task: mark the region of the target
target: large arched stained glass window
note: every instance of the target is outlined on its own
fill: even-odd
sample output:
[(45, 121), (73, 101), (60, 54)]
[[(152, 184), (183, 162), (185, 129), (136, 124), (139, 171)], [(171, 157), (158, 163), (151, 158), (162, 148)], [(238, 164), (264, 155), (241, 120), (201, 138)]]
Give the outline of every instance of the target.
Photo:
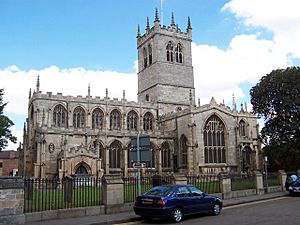
[(60, 104), (56, 106), (55, 107), (53, 111), (53, 120), (54, 126), (59, 127), (66, 127), (67, 125), (67, 111), (64, 106), (63, 106)]
[(109, 150), (109, 167), (112, 168), (120, 168), (121, 164), (121, 156), (122, 146), (120, 142), (116, 140), (110, 145)]
[(148, 112), (144, 115), (143, 120), (143, 129), (146, 131), (152, 131), (153, 129), (153, 123), (154, 119), (153, 115), (149, 112)]
[(102, 129), (103, 127), (104, 114), (101, 109), (97, 108), (94, 111), (93, 109), (92, 116), (92, 129)]
[(85, 112), (83, 108), (79, 106), (75, 108), (73, 114), (73, 126), (76, 128), (81, 128), (85, 127)]
[(127, 129), (130, 130), (137, 130), (138, 116), (136, 112), (132, 110), (132, 111), (129, 112), (127, 116)]
[(226, 136), (225, 127), (224, 123), (220, 120), (220, 118), (215, 115), (212, 115), (207, 121), (204, 128), (204, 136), (203, 134), (204, 142), (204, 153), (205, 163), (226, 163)]
[(121, 113), (116, 109), (114, 109), (110, 114), (110, 129), (113, 130), (120, 130), (121, 128)]

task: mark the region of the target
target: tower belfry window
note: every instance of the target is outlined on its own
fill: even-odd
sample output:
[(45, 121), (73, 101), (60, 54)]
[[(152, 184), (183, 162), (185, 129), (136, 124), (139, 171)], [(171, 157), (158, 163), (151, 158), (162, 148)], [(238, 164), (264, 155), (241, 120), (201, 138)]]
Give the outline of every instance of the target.
[(149, 65), (153, 64), (152, 63), (152, 48), (150, 44), (148, 46), (149, 60)]
[(147, 52), (145, 47), (143, 50), (143, 52), (144, 64), (144, 68), (148, 67), (147, 66)]
[(183, 62), (182, 49), (182, 47), (180, 43), (178, 43), (175, 49), (176, 61), (176, 62), (181, 63)]
[(168, 42), (168, 44), (166, 48), (166, 51), (167, 61), (173, 62), (173, 46), (171, 42), (172, 41)]

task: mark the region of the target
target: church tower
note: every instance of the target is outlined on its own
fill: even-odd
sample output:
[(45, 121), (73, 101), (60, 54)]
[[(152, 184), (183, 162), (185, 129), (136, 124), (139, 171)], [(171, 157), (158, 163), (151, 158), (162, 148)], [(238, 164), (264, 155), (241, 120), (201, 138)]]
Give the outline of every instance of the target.
[(192, 103), (194, 106), (195, 96), (194, 81), (191, 50), (192, 32), (190, 17), (188, 20), (186, 32), (183, 32), (175, 23), (174, 15), (172, 13), (172, 17), (170, 26), (161, 25), (158, 15), (158, 11), (156, 8), (154, 26), (150, 27), (148, 17), (145, 34), (141, 35), (139, 25), (138, 28), (137, 38), (138, 60), (138, 101), (143, 103), (146, 102), (152, 102), (157, 103), (160, 115), (164, 113), (180, 110), (186, 108)]

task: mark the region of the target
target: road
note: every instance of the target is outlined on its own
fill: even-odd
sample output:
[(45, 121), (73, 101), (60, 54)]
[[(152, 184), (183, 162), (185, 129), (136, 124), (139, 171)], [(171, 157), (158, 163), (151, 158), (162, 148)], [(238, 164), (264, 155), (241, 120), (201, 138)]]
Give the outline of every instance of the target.
[[(287, 196), (258, 202), (247, 203), (233, 206), (225, 207), (220, 215), (216, 216), (200, 215), (186, 218), (179, 224), (221, 225), (300, 225), (300, 197), (291, 197)], [(127, 225), (132, 224), (172, 224), (168, 221), (155, 220), (153, 221), (139, 221), (128, 223), (126, 223)]]

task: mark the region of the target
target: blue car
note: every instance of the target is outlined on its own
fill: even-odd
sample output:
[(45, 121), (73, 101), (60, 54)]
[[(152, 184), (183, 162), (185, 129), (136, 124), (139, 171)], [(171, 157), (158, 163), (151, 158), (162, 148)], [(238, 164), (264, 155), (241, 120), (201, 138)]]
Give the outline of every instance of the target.
[(160, 218), (166, 218), (171, 219), (175, 222), (180, 222), (184, 216), (193, 214), (204, 213), (211, 213), (212, 215), (216, 215), (220, 214), (222, 207), (222, 200), (216, 197), (206, 194), (196, 187), (192, 185), (174, 185), (170, 186), (157, 186), (151, 189), (142, 195), (137, 197), (135, 202), (134, 209), (135, 214), (140, 215), (143, 219)]

